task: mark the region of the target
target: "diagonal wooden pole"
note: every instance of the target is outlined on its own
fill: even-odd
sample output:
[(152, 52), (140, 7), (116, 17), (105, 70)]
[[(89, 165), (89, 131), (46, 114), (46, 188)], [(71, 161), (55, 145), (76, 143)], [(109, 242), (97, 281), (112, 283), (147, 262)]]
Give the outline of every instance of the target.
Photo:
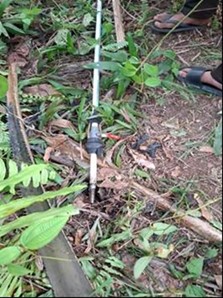
[(117, 42), (124, 42), (125, 40), (125, 34), (123, 22), (123, 18), (122, 16), (120, 0), (112, 0), (113, 6), (114, 19), (115, 23), (116, 33)]

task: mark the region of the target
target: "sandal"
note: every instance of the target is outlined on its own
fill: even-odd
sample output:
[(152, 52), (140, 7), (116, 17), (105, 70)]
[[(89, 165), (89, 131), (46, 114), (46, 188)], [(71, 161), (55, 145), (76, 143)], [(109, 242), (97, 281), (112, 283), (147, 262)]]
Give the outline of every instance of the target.
[(209, 94), (216, 96), (222, 97), (222, 90), (218, 89), (218, 88), (208, 84), (201, 82), (201, 78), (206, 71), (210, 71), (210, 69), (207, 69), (203, 67), (191, 67), (191, 70), (190, 70), (185, 78), (178, 75), (177, 78), (180, 82), (184, 83), (186, 86), (195, 88), (196, 89)]
[[(157, 22), (158, 21), (154, 21), (152, 25), (150, 26), (152, 31), (155, 33), (161, 33), (165, 34), (170, 32), (171, 31), (173, 32), (171, 33), (175, 33), (191, 31), (198, 29), (201, 29), (206, 27), (206, 25), (195, 25), (183, 23), (180, 23), (175, 29), (171, 28), (162, 28), (162, 29), (155, 26), (155, 22)], [(173, 15), (169, 14), (168, 13), (161, 23), (170, 23), (175, 25), (179, 23), (179, 21), (171, 20), (170, 20)]]

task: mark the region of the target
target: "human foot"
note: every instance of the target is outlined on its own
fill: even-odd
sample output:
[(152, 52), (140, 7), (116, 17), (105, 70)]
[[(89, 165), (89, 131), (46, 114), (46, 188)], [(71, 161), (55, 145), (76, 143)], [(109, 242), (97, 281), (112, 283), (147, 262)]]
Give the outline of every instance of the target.
[[(201, 82), (211, 86), (214, 87), (215, 87), (220, 90), (222, 90), (222, 84), (217, 81), (212, 77), (211, 72), (212, 71), (205, 71), (201, 77), (200, 80)], [(186, 68), (184, 69), (179, 72), (179, 76), (182, 78), (186, 78), (192, 69), (190, 68)]]
[(163, 13), (159, 14), (154, 17), (154, 24), (157, 28), (162, 29), (169, 29), (173, 28), (176, 24), (177, 23), (181, 21), (185, 24), (190, 25), (194, 25), (201, 26), (208, 25), (210, 19), (198, 19), (187, 17), (185, 19), (185, 15), (182, 13), (180, 12), (172, 16), (167, 13)]

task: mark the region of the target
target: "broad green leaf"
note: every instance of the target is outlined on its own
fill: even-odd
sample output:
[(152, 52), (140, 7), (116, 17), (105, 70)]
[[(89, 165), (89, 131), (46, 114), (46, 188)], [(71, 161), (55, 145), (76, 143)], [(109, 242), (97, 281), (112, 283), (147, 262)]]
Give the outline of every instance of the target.
[(151, 261), (153, 257), (149, 256), (145, 256), (147, 257), (143, 257), (138, 260), (137, 261), (134, 266), (134, 278), (137, 279), (139, 278)]
[(135, 76), (137, 72), (137, 68), (128, 61), (127, 61), (124, 66), (124, 67), (121, 68), (121, 72), (123, 76), (124, 75), (126, 77), (131, 77)]
[(146, 228), (145, 228), (140, 231), (139, 235), (144, 239), (149, 239), (154, 233), (153, 229), (150, 227)]
[(222, 120), (221, 120), (215, 130), (215, 134), (214, 147), (214, 151), (216, 156), (220, 156), (222, 153)]
[(157, 77), (159, 74), (159, 69), (157, 65), (152, 65), (147, 63), (144, 65), (144, 69), (146, 73), (152, 77)]
[(167, 50), (163, 52), (164, 56), (172, 60), (174, 60), (176, 57), (176, 53), (172, 50)]
[(219, 250), (215, 248), (209, 248), (205, 255), (205, 256), (207, 259), (211, 259), (217, 257), (219, 252)]
[(62, 29), (58, 30), (58, 31), (55, 37), (54, 36), (54, 40), (57, 45), (64, 46), (67, 44), (67, 36), (69, 32), (69, 30), (67, 29)]
[(17, 211), (28, 207), (35, 203), (42, 202), (46, 200), (54, 199), (55, 198), (59, 196), (64, 196), (84, 190), (86, 187), (85, 183), (80, 185), (75, 185), (77, 186), (63, 188), (57, 191), (52, 191), (46, 192), (38, 196), (34, 196), (28, 197), (14, 201), (11, 202), (5, 205), (0, 206), (0, 218), (4, 218), (8, 216), (17, 212)]
[(20, 265), (14, 264), (10, 264), (6, 267), (8, 268), (8, 272), (13, 275), (16, 276), (24, 276), (29, 274), (33, 272), (32, 271)]
[(1, 159), (0, 160), (0, 181), (2, 181), (5, 177), (6, 173), (6, 169), (4, 161)]
[(187, 297), (191, 297), (189, 298), (194, 297), (206, 297), (205, 291), (199, 286), (197, 285), (188, 285), (186, 289), (185, 290), (185, 296)]
[(93, 20), (94, 20), (93, 16), (89, 13), (85, 14), (85, 15), (83, 19), (83, 25), (86, 27), (88, 27)]
[(39, 220), (43, 220), (52, 218), (60, 215), (62, 216), (66, 215), (70, 216), (79, 214), (79, 209), (72, 205), (69, 205), (64, 207), (58, 208), (53, 208), (49, 210), (42, 212), (38, 212), (34, 213), (21, 217), (20, 217), (15, 220), (1, 226), (0, 227), (0, 237), (1, 237), (14, 230), (17, 229), (29, 226)]
[(164, 223), (155, 223), (152, 228), (153, 229), (153, 233), (156, 235), (160, 236), (161, 235), (167, 235), (172, 233), (178, 230), (178, 228), (176, 226)]
[(26, 248), (30, 250), (37, 250), (45, 246), (55, 239), (61, 231), (67, 222), (69, 218), (68, 214), (65, 216), (59, 216), (52, 218), (51, 218), (37, 222), (26, 229), (22, 234), (20, 239), (20, 243)]
[(11, 263), (15, 260), (21, 255), (21, 251), (19, 247), (17, 246), (10, 246), (5, 248), (4, 248), (0, 250), (0, 265), (7, 265)]
[[(0, 99), (6, 96), (6, 94), (8, 90), (8, 83), (6, 78), (1, 75), (0, 76)], [(1, 27), (0, 29), (1, 31)]]
[(160, 78), (156, 77), (151, 77), (147, 79), (146, 78), (145, 84), (146, 86), (151, 87), (157, 87), (161, 85), (161, 81)]
[(204, 258), (195, 258), (191, 259), (188, 263), (187, 261), (186, 267), (188, 271), (191, 275), (193, 275), (194, 278), (199, 278), (201, 275), (203, 270), (204, 262)]
[(126, 62), (127, 58), (128, 60), (128, 55), (126, 51), (122, 50), (119, 51), (114, 53), (114, 52), (103, 51), (103, 56), (111, 59), (114, 61), (119, 62)]

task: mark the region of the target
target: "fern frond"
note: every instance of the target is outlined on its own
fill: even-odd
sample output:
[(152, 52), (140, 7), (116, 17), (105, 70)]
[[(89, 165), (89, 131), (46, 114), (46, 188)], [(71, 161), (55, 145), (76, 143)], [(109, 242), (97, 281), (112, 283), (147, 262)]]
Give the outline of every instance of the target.
[(49, 168), (49, 166), (45, 164), (33, 165), (22, 164), (20, 172), (15, 161), (9, 160), (6, 167), (5, 163), (0, 157), (0, 191), (4, 190), (5, 188), (9, 188), (9, 192), (15, 195), (15, 188), (18, 184), (22, 183), (24, 187), (28, 187), (32, 182), (33, 188), (37, 188), (41, 185), (45, 185), (51, 180), (55, 177), (55, 171)]

